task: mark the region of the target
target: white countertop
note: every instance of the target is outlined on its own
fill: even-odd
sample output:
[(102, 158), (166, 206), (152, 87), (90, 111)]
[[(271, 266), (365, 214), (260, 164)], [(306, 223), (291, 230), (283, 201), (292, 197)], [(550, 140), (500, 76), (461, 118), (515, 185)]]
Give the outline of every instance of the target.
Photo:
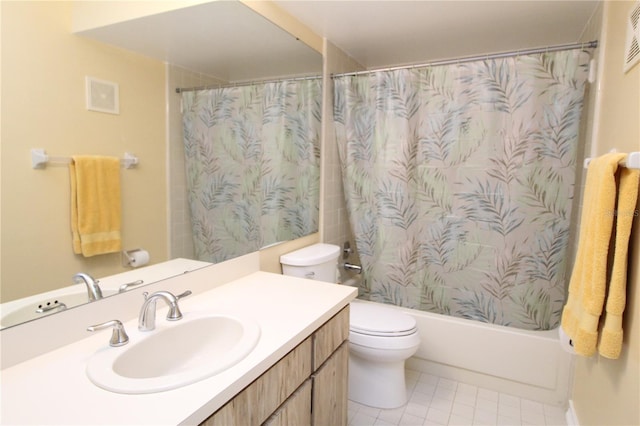
[[(355, 298), (357, 292), (355, 288), (263, 272), (255, 272), (208, 291), (182, 299), (180, 305), (184, 316), (202, 311), (250, 314), (261, 326), (261, 336), (256, 348), (242, 361), (225, 371), (202, 381), (177, 389), (158, 393), (138, 395), (125, 395), (104, 390), (91, 383), (85, 373), (86, 362), (95, 351), (108, 345), (111, 330), (106, 330), (58, 349), (3, 370), (0, 377), (1, 401), (0, 422), (4, 424), (66, 424), (111, 424), (161, 425), (198, 424), (219, 408)], [(163, 304), (158, 304), (157, 327), (168, 326), (163, 314), (166, 309)], [(125, 329), (133, 331), (137, 326), (137, 318), (125, 322)]]

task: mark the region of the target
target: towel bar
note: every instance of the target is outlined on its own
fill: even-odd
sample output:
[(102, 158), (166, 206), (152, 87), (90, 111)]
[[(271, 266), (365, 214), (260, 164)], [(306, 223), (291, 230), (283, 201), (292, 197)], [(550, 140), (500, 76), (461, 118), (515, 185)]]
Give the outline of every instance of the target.
[[(632, 152), (627, 155), (627, 157), (618, 163), (620, 166), (632, 169), (640, 169), (640, 152)], [(591, 158), (586, 158), (582, 167), (587, 168)]]
[[(45, 168), (47, 164), (68, 164), (72, 161), (70, 157), (54, 157), (47, 155), (44, 149), (31, 149), (31, 160), (32, 168), (37, 169), (41, 169)], [(131, 153), (125, 152), (124, 158), (120, 160), (122, 166), (128, 169), (136, 167), (139, 163), (139, 159)]]

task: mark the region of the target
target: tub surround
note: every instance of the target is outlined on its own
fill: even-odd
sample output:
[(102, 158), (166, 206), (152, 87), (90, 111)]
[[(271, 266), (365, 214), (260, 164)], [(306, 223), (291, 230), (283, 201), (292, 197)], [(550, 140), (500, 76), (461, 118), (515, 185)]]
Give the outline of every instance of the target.
[[(2, 370), (2, 401), (0, 421), (4, 424), (47, 424), (53, 422), (61, 424), (85, 424), (98, 422), (108, 424), (192, 424), (201, 422), (259, 377), (279, 360), (311, 335), (355, 298), (356, 290), (348, 287), (299, 279), (265, 272), (245, 270), (245, 275), (220, 284), (220, 265), (216, 265), (145, 287), (145, 291), (165, 290), (176, 291), (191, 289), (195, 294), (179, 302), (183, 313), (204, 311), (228, 313), (238, 312), (251, 315), (261, 326), (261, 336), (257, 346), (246, 358), (226, 371), (191, 385), (165, 392), (141, 395), (124, 395), (103, 390), (90, 382), (85, 373), (86, 362), (97, 350), (108, 346), (110, 331), (106, 330), (72, 342), (30, 358), (28, 353), (21, 358), (19, 353), (13, 353), (14, 365)], [(117, 312), (101, 316), (122, 320), (127, 330), (137, 327), (137, 315), (142, 299), (140, 295), (135, 309), (128, 309), (126, 318)], [(84, 329), (94, 323), (88, 318), (81, 319), (81, 307), (75, 310), (75, 327)], [(164, 322), (165, 307), (159, 304), (158, 321)], [(31, 330), (34, 338), (39, 337), (37, 331)], [(213, 288), (202, 292), (208, 286)]]

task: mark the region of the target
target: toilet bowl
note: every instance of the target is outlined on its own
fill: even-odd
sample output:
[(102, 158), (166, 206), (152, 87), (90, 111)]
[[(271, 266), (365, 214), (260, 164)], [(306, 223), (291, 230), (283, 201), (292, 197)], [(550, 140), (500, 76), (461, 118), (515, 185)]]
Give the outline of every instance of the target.
[(349, 359), (349, 399), (362, 404), (378, 408), (396, 408), (406, 404), (407, 398), (404, 363), (407, 359), (416, 353), (420, 343), (415, 319), (410, 316), (376, 303), (354, 300), (350, 306)]
[[(350, 305), (349, 360), (349, 399), (362, 404), (378, 408), (395, 408), (406, 404), (407, 400), (404, 365), (406, 360), (417, 352), (420, 342), (414, 318), (397, 310), (377, 303), (354, 300)], [(315, 244), (284, 255), (280, 259), (284, 274), (335, 283), (338, 258), (341, 249), (337, 246), (328, 244)]]

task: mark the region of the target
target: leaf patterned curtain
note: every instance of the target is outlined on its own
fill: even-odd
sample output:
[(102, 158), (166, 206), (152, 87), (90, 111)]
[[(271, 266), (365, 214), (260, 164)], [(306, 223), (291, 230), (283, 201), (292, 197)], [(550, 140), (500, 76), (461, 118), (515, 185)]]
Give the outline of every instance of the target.
[(183, 127), (189, 203), (196, 255), (200, 261), (219, 262), (255, 251), (264, 246), (310, 234), (318, 231), (321, 100), (321, 81), (317, 79), (282, 81), (263, 84), (187, 92), (183, 92)]
[(431, 312), (528, 329), (551, 329), (558, 324), (565, 295), (566, 280), (565, 269), (574, 183), (578, 132), (589, 56), (582, 51), (567, 51), (443, 66), (380, 72), (361, 76), (347, 76), (335, 78), (334, 117), (348, 210), (363, 268), (362, 298)]

